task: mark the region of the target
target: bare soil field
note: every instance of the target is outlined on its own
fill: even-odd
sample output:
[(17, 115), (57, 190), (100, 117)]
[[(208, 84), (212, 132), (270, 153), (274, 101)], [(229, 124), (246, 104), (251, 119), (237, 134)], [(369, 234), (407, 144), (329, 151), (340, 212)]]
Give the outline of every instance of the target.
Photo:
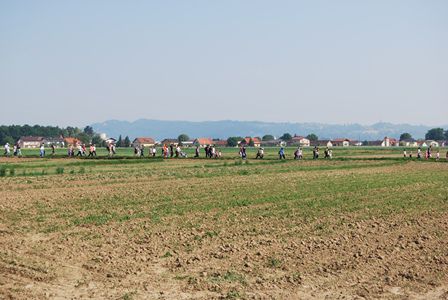
[(311, 299), (448, 299), (448, 162), (407, 161), (399, 159), (292, 161), (175, 160), (84, 161), (59, 159), (47, 160), (33, 159), (10, 163), (3, 158), (2, 163), (9, 169), (0, 181), (0, 299)]

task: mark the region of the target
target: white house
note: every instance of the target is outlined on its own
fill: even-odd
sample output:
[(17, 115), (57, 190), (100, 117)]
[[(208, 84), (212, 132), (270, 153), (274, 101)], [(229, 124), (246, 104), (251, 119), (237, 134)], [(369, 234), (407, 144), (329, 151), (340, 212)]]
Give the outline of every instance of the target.
[(394, 138), (385, 137), (382, 142), (381, 145), (383, 147), (399, 146), (399, 142)]
[(141, 148), (142, 146), (145, 147), (153, 147), (155, 144), (155, 142), (153, 138), (147, 137), (139, 137), (135, 139), (134, 140), (132, 143), (133, 147), (136, 147)]
[(17, 142), (21, 148), (39, 148), (44, 141), (44, 139), (43, 137), (25, 136), (23, 137), (21, 137)]
[(337, 146), (348, 147), (350, 146), (350, 139), (344, 138), (337, 138), (339, 139), (335, 139), (331, 141), (333, 146)]
[(439, 147), (439, 143), (437, 141), (431, 140), (427, 140), (425, 143), (428, 145), (426, 146)]
[(310, 140), (302, 136), (298, 136), (296, 135), (291, 139), (290, 143), (295, 145), (299, 145), (303, 147), (309, 147), (310, 145)]

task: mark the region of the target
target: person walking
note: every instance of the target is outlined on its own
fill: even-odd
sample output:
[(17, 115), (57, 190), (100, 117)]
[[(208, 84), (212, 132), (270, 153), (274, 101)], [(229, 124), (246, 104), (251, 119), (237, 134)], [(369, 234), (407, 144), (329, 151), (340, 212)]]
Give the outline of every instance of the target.
[(90, 144), (89, 149), (89, 153), (87, 157), (93, 157), (93, 144)]
[(279, 155), (279, 159), (286, 159), (284, 149), (285, 148), (281, 147), (278, 153)]
[(200, 150), (198, 144), (195, 149), (195, 156), (193, 157), (198, 158), (200, 155)]
[(10, 155), (10, 148), (9, 143), (6, 143), (4, 146), (4, 155), (7, 157), (11, 156)]
[(302, 151), (300, 147), (298, 147), (294, 153), (294, 159), (298, 160), (302, 159)]
[(244, 145), (241, 149), (241, 154), (243, 160), (244, 158), (244, 161), (247, 157), (246, 149)]
[(22, 157), (22, 155), (21, 148), (19, 143), (17, 143), (16, 147), (17, 151), (16, 149), (17, 153), (17, 157)]
[(82, 158), (83, 154), (82, 146), (80, 145), (77, 146), (78, 151), (76, 155), (77, 157), (80, 156), (81, 156)]
[(40, 147), (40, 156), (42, 159), (45, 155), (45, 150), (44, 143), (42, 143)]

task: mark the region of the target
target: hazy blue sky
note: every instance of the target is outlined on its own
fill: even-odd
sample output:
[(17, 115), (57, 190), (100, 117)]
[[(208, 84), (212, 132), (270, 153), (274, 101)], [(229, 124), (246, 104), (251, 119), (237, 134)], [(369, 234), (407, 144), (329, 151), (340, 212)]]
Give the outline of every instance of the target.
[(13, 1), (0, 0), (0, 124), (35, 124), (82, 125), (110, 119), (131, 120), (146, 118), (173, 120), (245, 120), (371, 124), (378, 121), (402, 122), (433, 125), (448, 123), (448, 1), (379, 1), (240, 1)]

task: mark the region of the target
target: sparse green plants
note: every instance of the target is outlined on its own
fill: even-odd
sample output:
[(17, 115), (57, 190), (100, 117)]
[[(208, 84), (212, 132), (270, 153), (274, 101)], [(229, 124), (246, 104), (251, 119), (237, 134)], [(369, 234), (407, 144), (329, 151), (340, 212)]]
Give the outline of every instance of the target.
[(272, 268), (278, 268), (282, 266), (282, 261), (279, 259), (275, 257), (269, 257), (267, 263), (268, 266)]

